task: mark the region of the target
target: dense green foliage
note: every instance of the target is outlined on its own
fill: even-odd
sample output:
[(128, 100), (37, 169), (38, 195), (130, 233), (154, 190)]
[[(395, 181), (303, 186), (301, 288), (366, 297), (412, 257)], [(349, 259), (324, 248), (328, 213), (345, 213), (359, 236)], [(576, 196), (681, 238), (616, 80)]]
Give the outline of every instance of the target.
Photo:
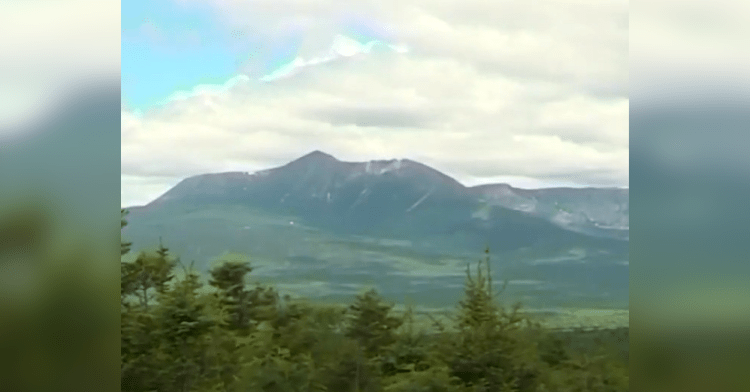
[[(122, 261), (121, 305), (121, 391), (126, 392), (175, 391), (215, 392), (244, 391), (420, 392), (569, 391), (628, 391), (628, 369), (626, 361), (601, 349), (575, 350), (519, 312), (518, 305), (507, 310), (497, 302), (489, 272), (489, 253), (484, 268), (480, 263), (474, 275), (468, 268), (463, 300), (459, 303), (455, 318), (435, 321), (434, 329), (416, 328), (413, 308), (400, 316), (374, 289), (358, 295), (348, 308), (318, 305), (281, 296), (274, 288), (247, 284), (252, 269), (247, 261), (230, 259), (220, 260), (210, 272), (205, 285), (199, 273), (183, 266), (184, 274), (177, 275), (176, 267), (181, 264), (163, 245), (154, 253), (142, 252), (131, 262)], [(128, 244), (122, 243), (122, 254), (130, 251)]]

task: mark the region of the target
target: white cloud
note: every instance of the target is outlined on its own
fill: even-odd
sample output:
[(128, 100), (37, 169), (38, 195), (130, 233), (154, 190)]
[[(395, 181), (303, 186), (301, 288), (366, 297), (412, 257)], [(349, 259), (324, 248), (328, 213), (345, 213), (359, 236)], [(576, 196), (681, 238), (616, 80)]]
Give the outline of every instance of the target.
[(396, 45), (386, 44), (377, 40), (373, 40), (363, 44), (351, 38), (339, 34), (335, 38), (327, 54), (323, 56), (314, 57), (309, 59), (298, 57), (291, 62), (272, 72), (259, 79), (266, 82), (288, 77), (293, 76), (299, 72), (303, 68), (322, 64), (348, 57), (370, 53), (376, 45), (383, 45), (390, 49), (399, 53), (404, 53), (408, 52), (408, 48), (403, 45)]
[[(164, 176), (164, 190), (179, 177), (228, 170), (251, 171), (284, 163), (317, 148), (344, 160), (355, 161), (389, 158), (410, 158), (427, 164), (472, 184), (500, 178), (519, 180), (521, 185), (535, 182), (588, 185), (628, 185), (628, 2), (573, 2), (547, 1), (542, 5), (519, 1), (499, 4), (477, 0), (460, 1), (360, 2), (335, 3), (342, 7), (332, 14), (326, 2), (273, 1), (241, 2), (215, 0), (211, 2), (231, 28), (272, 34), (272, 29), (283, 23), (305, 33), (307, 48), (318, 48), (302, 55), (296, 75), (265, 83), (240, 76), (223, 87), (195, 89), (140, 117), (123, 110), (123, 175), (139, 178)], [(368, 39), (408, 46), (410, 52), (368, 50), (336, 35), (347, 35), (346, 22), (369, 14), (374, 33)], [(310, 61), (330, 57), (330, 48), (339, 48), (334, 60)], [(331, 20), (343, 27), (332, 30)], [(151, 200), (144, 192), (142, 203)]]
[(81, 83), (90, 84), (102, 79), (111, 80), (120, 77), (120, 2), (111, 0), (68, 0), (55, 2), (41, 1), (0, 2), (0, 50), (3, 58), (0, 65), (0, 129), (24, 124), (48, 109), (73, 88), (79, 87)]
[(677, 1), (673, 0), (656, 0), (633, 8), (631, 43), (631, 67), (634, 77), (632, 87), (637, 95), (636, 104), (650, 106), (678, 100), (690, 99), (696, 94), (725, 89), (750, 91), (750, 47), (746, 44), (750, 39), (750, 24), (746, 23), (750, 15), (750, 3), (733, 0), (706, 1), (700, 0)]

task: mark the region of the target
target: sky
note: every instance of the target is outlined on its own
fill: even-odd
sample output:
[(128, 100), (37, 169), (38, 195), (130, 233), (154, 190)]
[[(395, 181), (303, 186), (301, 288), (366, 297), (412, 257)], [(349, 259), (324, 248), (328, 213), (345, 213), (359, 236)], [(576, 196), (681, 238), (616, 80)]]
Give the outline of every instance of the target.
[(355, 0), (347, 2), (328, 0), (161, 0), (122, 2), (122, 206), (146, 204), (186, 177), (211, 172), (261, 170), (283, 164), (318, 149), (346, 162), (378, 159), (413, 159), (435, 168), (468, 185), (502, 182), (525, 188), (556, 186), (628, 186), (629, 148), (628, 121), (629, 100), (628, 91), (629, 10), (627, 1), (550, 0), (489, 2), (484, 0)]
[(111, 16), (120, 16), (120, 5), (118, 0), (69, 0), (59, 1), (30, 0), (21, 2), (0, 2), (0, 49), (3, 59), (0, 63), (0, 141), (14, 129), (30, 129), (35, 120), (52, 111), (75, 90), (95, 85), (110, 86), (120, 78), (120, 48), (114, 44), (120, 40), (120, 29)]
[[(741, 49), (750, 37), (750, 3), (733, 0), (656, 0), (630, 6), (627, 1), (550, 0), (489, 2), (481, 0), (360, 1), (338, 2), (290, 0), (167, 0), (153, 2), (109, 0), (30, 0), (22, 2), (0, 2), (0, 52), (12, 62), (0, 62), (0, 144), (20, 125), (39, 120), (56, 103), (84, 85), (122, 81), (121, 194), (123, 206), (147, 203), (187, 176), (229, 170), (253, 171), (283, 164), (317, 148), (344, 160), (408, 158), (428, 164), (468, 185), (499, 181), (529, 187), (563, 184), (628, 186), (629, 164), (628, 109), (673, 104), (675, 100), (712, 101), (706, 86), (718, 86), (716, 103), (721, 105), (719, 90), (729, 87), (745, 94), (750, 90), (750, 52)], [(662, 157), (677, 166), (687, 152), (675, 151)], [(369, 53), (351, 56), (359, 47), (352, 40), (373, 48)]]

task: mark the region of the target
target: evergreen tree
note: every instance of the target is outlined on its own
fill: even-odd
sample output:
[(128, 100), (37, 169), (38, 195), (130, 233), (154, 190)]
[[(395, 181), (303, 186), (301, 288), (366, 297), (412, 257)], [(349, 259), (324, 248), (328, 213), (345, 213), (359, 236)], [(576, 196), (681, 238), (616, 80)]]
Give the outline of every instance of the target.
[[(464, 299), (459, 302), (459, 311), (457, 323), (458, 335), (454, 342), (448, 346), (454, 354), (448, 356), (452, 375), (460, 379), (464, 385), (478, 388), (482, 391), (490, 392), (511, 390), (516, 391), (534, 391), (536, 386), (538, 354), (534, 343), (522, 336), (529, 331), (520, 331), (520, 322), (526, 320), (519, 315), (517, 306), (509, 315), (495, 301), (495, 296), (491, 289), (492, 278), (490, 274), (483, 275), (481, 262), (477, 269), (476, 277), (472, 277), (470, 270), (467, 266), (467, 277), (464, 292)], [(489, 253), (484, 261), (489, 272)]]
[(222, 302), (229, 314), (229, 318), (226, 322), (228, 328), (240, 332), (248, 332), (250, 327), (249, 304), (249, 293), (245, 286), (245, 281), (246, 277), (252, 270), (249, 263), (237, 261), (226, 261), (211, 270), (209, 284), (219, 290)]
[(137, 296), (142, 308), (147, 309), (153, 297), (152, 292), (163, 293), (166, 286), (174, 277), (172, 273), (174, 267), (178, 261), (171, 258), (169, 255), (168, 249), (163, 246), (160, 240), (160, 245), (155, 254), (145, 252), (141, 252), (134, 262), (121, 262), (121, 292), (123, 296), (133, 295)]
[[(567, 342), (543, 332), (514, 306), (509, 312), (495, 300), (488, 254), (474, 272), (469, 266), (463, 294), (451, 329), (440, 327), (435, 335), (416, 330), (413, 307), (409, 307), (404, 317), (393, 316), (391, 308), (374, 289), (359, 295), (349, 307), (318, 306), (281, 296), (271, 287), (247, 287), (246, 280), (252, 269), (247, 261), (225, 258), (210, 271), (209, 284), (217, 291), (203, 294), (200, 276), (191, 270), (178, 280), (172, 274), (176, 261), (161, 241), (156, 252), (140, 252), (134, 262), (122, 262), (121, 298), (121, 391), (126, 392), (232, 392), (237, 391), (298, 392), (414, 392), (587, 391), (620, 392), (628, 390), (628, 364), (602, 352), (572, 353)], [(121, 228), (127, 224), (124, 209)]]
[[(140, 253), (137, 259), (133, 262), (125, 262), (121, 260), (121, 325), (121, 354), (122, 358), (121, 375), (121, 391), (142, 391), (154, 388), (161, 378), (156, 371), (160, 367), (157, 357), (154, 353), (154, 348), (160, 345), (159, 334), (160, 328), (155, 314), (159, 309), (153, 309), (148, 306), (154, 294), (165, 294), (167, 290), (167, 283), (173, 279), (172, 270), (175, 264), (169, 255), (168, 249), (162, 245), (160, 240), (160, 246), (154, 254)], [(138, 298), (141, 306), (137, 309), (132, 307), (128, 299), (131, 295)]]
[(210, 274), (209, 284), (218, 290), (218, 295), (227, 313), (226, 327), (231, 330), (241, 335), (246, 335), (258, 324), (263, 321), (270, 321), (275, 318), (278, 295), (272, 288), (257, 286), (250, 291), (246, 286), (246, 279), (252, 268), (247, 261), (241, 260), (227, 259), (219, 261), (219, 265), (211, 269)]
[(376, 359), (364, 357), (360, 341), (348, 339), (341, 341), (335, 356), (335, 361), (330, 367), (324, 378), (324, 383), (330, 391), (353, 392), (375, 392), (380, 390), (382, 386), (379, 364)]
[(382, 356), (387, 348), (396, 342), (396, 330), (404, 321), (391, 315), (393, 305), (385, 303), (376, 290), (372, 289), (355, 298), (355, 303), (349, 307), (349, 323), (344, 335), (352, 340), (354, 345), (348, 355), (343, 357), (337, 368), (337, 382), (332, 385), (338, 388), (346, 388), (345, 391), (377, 390), (380, 384), (379, 380), (383, 362)]
[(158, 333), (159, 327), (153, 313), (123, 306), (121, 316), (121, 392), (138, 392), (155, 390), (161, 377), (158, 372), (160, 365), (154, 352), (156, 347), (160, 346)]
[(423, 329), (416, 330), (415, 322), (416, 324), (414, 307), (409, 305), (402, 319), (403, 323), (397, 337), (397, 341), (394, 345), (387, 349), (383, 357), (382, 369), (385, 376), (392, 376), (403, 373), (418, 372), (423, 372), (433, 367), (440, 367), (441, 363), (435, 357), (431, 352), (434, 347), (433, 342)]
[(354, 339), (359, 342), (364, 354), (368, 357), (373, 357), (380, 353), (382, 349), (396, 342), (395, 330), (403, 323), (403, 320), (391, 315), (393, 305), (385, 303), (376, 290), (372, 289), (362, 295), (357, 296), (354, 304), (350, 306), (351, 317), (347, 336)]
[(493, 294), (490, 290), (491, 284), (491, 277), (489, 274), (485, 277), (482, 273), (481, 263), (477, 267), (477, 275), (474, 279), (471, 274), (470, 266), (467, 266), (467, 277), (464, 290), (464, 298), (459, 303), (459, 330), (467, 330), (481, 328), (498, 322), (499, 318), (499, 309), (497, 305), (494, 301)]
[[(130, 251), (132, 244), (132, 242), (125, 242), (121, 240), (121, 255), (125, 255), (126, 254)], [(126, 209), (121, 209), (121, 231), (126, 226), (128, 222), (125, 218), (129, 212), (130, 211), (124, 210)]]
[(201, 285), (198, 275), (191, 272), (177, 282), (172, 290), (161, 293), (158, 312), (156, 316), (159, 324), (155, 333), (158, 337), (160, 345), (156, 354), (161, 363), (158, 391), (166, 392), (177, 391), (190, 391), (208, 385), (221, 383), (220, 376), (209, 354), (213, 351), (212, 332), (217, 323), (210, 316), (205, 303), (200, 301), (197, 292)]

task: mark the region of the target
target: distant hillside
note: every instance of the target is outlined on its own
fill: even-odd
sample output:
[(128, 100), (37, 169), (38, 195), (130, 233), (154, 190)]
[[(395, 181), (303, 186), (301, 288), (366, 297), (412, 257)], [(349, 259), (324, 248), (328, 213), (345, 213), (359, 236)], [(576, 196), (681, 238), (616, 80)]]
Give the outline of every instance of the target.
[[(460, 280), (467, 261), (475, 260), (486, 246), (519, 274), (544, 275), (551, 279), (596, 282), (598, 278), (587, 275), (605, 273), (579, 270), (589, 265), (615, 270), (606, 273), (616, 291), (627, 290), (627, 268), (621, 280), (617, 275), (628, 258), (628, 189), (519, 189), (503, 184), (466, 187), (450, 177), (418, 162), (403, 160), (360, 162), (342, 162), (327, 154), (315, 151), (283, 166), (254, 173), (236, 172), (201, 175), (187, 178), (146, 206), (130, 208), (129, 224), (122, 233), (137, 248), (156, 246), (159, 237), (185, 260), (195, 260), (201, 269), (207, 268), (212, 259), (226, 251), (248, 254), (267, 271), (284, 271), (283, 276), (317, 274), (325, 283), (335, 275), (342, 284), (368, 282), (376, 284), (395, 284), (394, 270), (432, 274), (440, 270)], [(573, 262), (579, 266), (557, 271), (557, 265)]]

